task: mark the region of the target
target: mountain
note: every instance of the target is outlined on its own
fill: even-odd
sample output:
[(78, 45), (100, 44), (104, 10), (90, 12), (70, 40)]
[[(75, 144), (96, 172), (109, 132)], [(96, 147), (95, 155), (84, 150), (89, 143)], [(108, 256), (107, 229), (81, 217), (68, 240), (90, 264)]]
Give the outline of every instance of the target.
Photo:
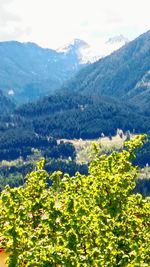
[(117, 45), (118, 43), (118, 46), (122, 46), (129, 42), (129, 39), (127, 38), (121, 34), (119, 35), (117, 35), (108, 39), (106, 42), (106, 44), (112, 44), (115, 45), (113, 44)]
[(122, 35), (118, 35), (108, 39), (107, 41), (101, 42), (97, 45), (97, 47), (89, 45), (89, 44), (84, 41), (79, 39), (75, 39), (73, 40), (68, 44), (56, 50), (59, 52), (61, 52), (67, 55), (69, 53), (75, 54), (77, 57), (80, 63), (83, 64), (92, 63), (110, 54), (114, 51), (118, 49), (130, 41)]
[(124, 36), (120, 34), (121, 35), (117, 35), (110, 38), (104, 43), (103, 57), (105, 57), (109, 55), (113, 52), (117, 50), (125, 45), (129, 43), (129, 39)]
[(114, 52), (110, 55), (86, 67), (77, 73), (77, 75), (63, 86), (63, 89), (67, 91), (84, 93), (87, 94), (95, 93), (99, 95), (113, 96), (113, 97), (129, 99), (141, 94), (149, 94), (150, 86), (150, 30), (137, 38), (131, 42), (128, 43), (118, 50)]
[(57, 49), (57, 52), (62, 53), (64, 53), (68, 54), (70, 53), (74, 54), (79, 53), (79, 50), (83, 48), (89, 47), (89, 45), (84, 41), (80, 39), (73, 39), (72, 41), (64, 46)]
[[(82, 68), (89, 63), (96, 61), (102, 53), (104, 57), (105, 53), (102, 48), (99, 48), (99, 53), (97, 56), (94, 51), (87, 43), (82, 40), (78, 39), (74, 39), (73, 41), (63, 47), (56, 50), (48, 49), (43, 48), (34, 43), (22, 43), (15, 41), (0, 42), (0, 88), (4, 93), (7, 96), (18, 103), (24, 103), (30, 101), (34, 101), (40, 97), (44, 96), (50, 93), (54, 92), (63, 85), (63, 83), (72, 77)], [(114, 41), (114, 43), (118, 42), (120, 46), (124, 40), (118, 40)], [(114, 49), (114, 45), (110, 49)], [(105, 46), (110, 46), (110, 43)]]
[(91, 63), (92, 59), (91, 54), (90, 56), (91, 50), (91, 48), (89, 44), (82, 40), (78, 39), (73, 39), (72, 41), (64, 46), (57, 49), (57, 52), (62, 53), (65, 55), (71, 54), (73, 56), (77, 58), (81, 65), (82, 64), (87, 63)]
[(49, 49), (45, 49), (33, 43), (22, 43), (14, 41), (9, 41), (7, 42), (0, 42), (0, 89), (8, 96), (12, 99), (14, 99), (18, 102), (25, 102), (34, 100), (39, 97), (47, 94), (54, 91), (60, 87), (63, 83), (65, 81), (76, 73), (81, 67), (81, 65), (76, 54), (72, 50), (66, 54), (62, 53)]

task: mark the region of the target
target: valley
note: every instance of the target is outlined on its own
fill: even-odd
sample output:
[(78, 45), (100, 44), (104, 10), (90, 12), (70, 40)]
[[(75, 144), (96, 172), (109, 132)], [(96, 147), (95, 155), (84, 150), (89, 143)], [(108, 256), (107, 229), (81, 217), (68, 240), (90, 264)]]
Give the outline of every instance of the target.
[[(17, 74), (17, 80), (11, 80), (14, 76), (12, 71), (10, 80), (6, 74), (5, 70), (0, 73), (6, 76), (0, 77), (1, 86), (2, 90), (1, 94), (0, 139), (0, 161), (1, 189), (8, 182), (13, 186), (14, 184), (18, 185), (24, 183), (24, 178), (27, 173), (35, 167), (36, 161), (43, 157), (46, 159), (46, 170), (52, 172), (59, 169), (72, 175), (77, 171), (83, 173), (87, 173), (87, 165), (90, 161), (89, 157), (91, 141), (96, 140), (101, 148), (101, 153), (109, 154), (114, 150), (121, 150), (123, 146), (123, 142), (126, 138), (142, 133), (147, 133), (149, 139), (150, 129), (149, 96), (149, 75), (150, 61), (148, 56), (150, 53), (150, 33), (149, 31), (130, 42), (125, 42), (124, 46), (115, 51), (111, 54), (93, 63), (83, 64), (80, 52), (88, 46), (84, 41), (77, 39), (65, 47), (57, 50), (44, 49), (32, 43), (6, 42), (0, 44), (0, 52), (3, 57), (0, 68), (3, 70), (4, 66)], [(148, 141), (142, 149), (137, 152), (137, 157), (133, 162), (143, 168), (146, 164), (150, 164), (150, 141)], [(122, 134), (115, 136), (119, 128)], [(109, 39), (109, 43), (115, 41)], [(12, 177), (15, 176), (15, 184)], [(13, 89), (15, 85), (15, 94)], [(11, 92), (7, 89), (10, 88)]]

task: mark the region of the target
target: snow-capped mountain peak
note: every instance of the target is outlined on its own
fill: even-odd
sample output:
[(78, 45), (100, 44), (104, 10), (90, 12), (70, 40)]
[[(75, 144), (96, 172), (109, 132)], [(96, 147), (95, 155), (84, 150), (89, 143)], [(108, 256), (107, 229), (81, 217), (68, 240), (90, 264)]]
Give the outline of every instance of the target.
[(101, 43), (95, 47), (90, 46), (89, 44), (82, 40), (78, 39), (74, 39), (63, 47), (57, 49), (58, 54), (59, 53), (63, 53), (64, 55), (73, 54), (77, 59), (79, 63), (79, 64), (83, 64), (92, 63), (100, 59), (101, 58), (106, 56), (110, 54), (114, 51), (118, 49), (130, 41), (125, 37), (122, 35), (118, 35), (111, 38), (110, 38), (106, 41)]
[(121, 33), (120, 35), (118, 35), (108, 39), (106, 42), (106, 44), (110, 44), (123, 43), (125, 44), (129, 42), (128, 38), (124, 37)]
[(57, 49), (57, 52), (63, 53), (67, 53), (71, 51), (69, 50), (78, 50), (84, 47), (88, 47), (89, 46), (85, 41), (78, 39), (73, 39), (73, 40), (64, 46)]

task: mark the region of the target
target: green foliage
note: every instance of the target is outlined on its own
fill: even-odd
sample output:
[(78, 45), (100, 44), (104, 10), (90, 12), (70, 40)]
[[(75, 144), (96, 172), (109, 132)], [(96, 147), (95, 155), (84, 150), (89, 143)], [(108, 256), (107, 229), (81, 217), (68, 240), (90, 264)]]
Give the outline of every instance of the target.
[(134, 155), (134, 150), (143, 144), (146, 136), (137, 136), (135, 139), (126, 143), (127, 149), (120, 152), (114, 152), (108, 156), (104, 155), (100, 156), (97, 147), (95, 156), (89, 167), (89, 175), (82, 175), (77, 172), (73, 178), (67, 174), (63, 175), (60, 171), (53, 173), (50, 178), (53, 182), (52, 186), (48, 187), (47, 179), (48, 177), (47, 171), (43, 170), (44, 161), (37, 164), (37, 168), (27, 176), (27, 181), (25, 185), (18, 188), (11, 189), (8, 185), (1, 194), (0, 203), (0, 231), (4, 239), (5, 245), (10, 254), (9, 263), (9, 267), (17, 266), (21, 267), (23, 263), (27, 266), (45, 267), (49, 266), (76, 267), (99, 267), (114, 267), (118, 266), (125, 267), (148, 267), (150, 260), (150, 246), (149, 242), (150, 238), (150, 198), (143, 199), (140, 194), (133, 194), (133, 190), (135, 186), (135, 179), (137, 176), (137, 168), (132, 165), (131, 159)]

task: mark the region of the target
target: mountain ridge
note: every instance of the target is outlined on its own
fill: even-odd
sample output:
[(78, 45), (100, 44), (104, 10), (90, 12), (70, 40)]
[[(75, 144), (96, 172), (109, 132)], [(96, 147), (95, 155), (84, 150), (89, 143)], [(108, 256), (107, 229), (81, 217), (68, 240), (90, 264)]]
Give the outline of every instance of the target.
[[(34, 101), (39, 98), (54, 92), (62, 86), (64, 82), (65, 82), (76, 74), (80, 69), (103, 56), (104, 54), (100, 56), (93, 54), (92, 48), (84, 41), (79, 39), (74, 39), (73, 41), (61, 49), (56, 50), (48, 48), (43, 48), (36, 44), (31, 42), (26, 42), (22, 43), (17, 41), (12, 41), (0, 42), (0, 55), (1, 59), (0, 66), (0, 88), (4, 93), (7, 96), (19, 103), (22, 103), (30, 101)], [(99, 51), (99, 53), (103, 53), (103, 51)]]
[(0, 42), (0, 55), (1, 59), (0, 66), (0, 89), (6, 94), (4, 95), (9, 95), (9, 91), (13, 92), (11, 95), (14, 99), (20, 102), (35, 100), (37, 97), (46, 95), (48, 93), (53, 92), (59, 88), (65, 80), (66, 80), (74, 74), (81, 67), (76, 57), (73, 57), (69, 54), (67, 58), (63, 55), (59, 53), (54, 50), (46, 48), (42, 48), (36, 44), (28, 42), (29, 43), (22, 43), (15, 41), (9, 41), (5, 42)]
[(106, 95), (116, 97), (124, 97), (129, 98), (131, 90), (135, 90), (137, 85), (142, 78), (150, 69), (150, 30), (140, 36), (134, 40), (125, 45), (110, 55), (105, 57), (94, 63), (86, 67), (77, 73), (75, 77), (63, 86), (63, 90), (67, 90), (75, 92), (90, 93), (96, 93), (100, 95)]

